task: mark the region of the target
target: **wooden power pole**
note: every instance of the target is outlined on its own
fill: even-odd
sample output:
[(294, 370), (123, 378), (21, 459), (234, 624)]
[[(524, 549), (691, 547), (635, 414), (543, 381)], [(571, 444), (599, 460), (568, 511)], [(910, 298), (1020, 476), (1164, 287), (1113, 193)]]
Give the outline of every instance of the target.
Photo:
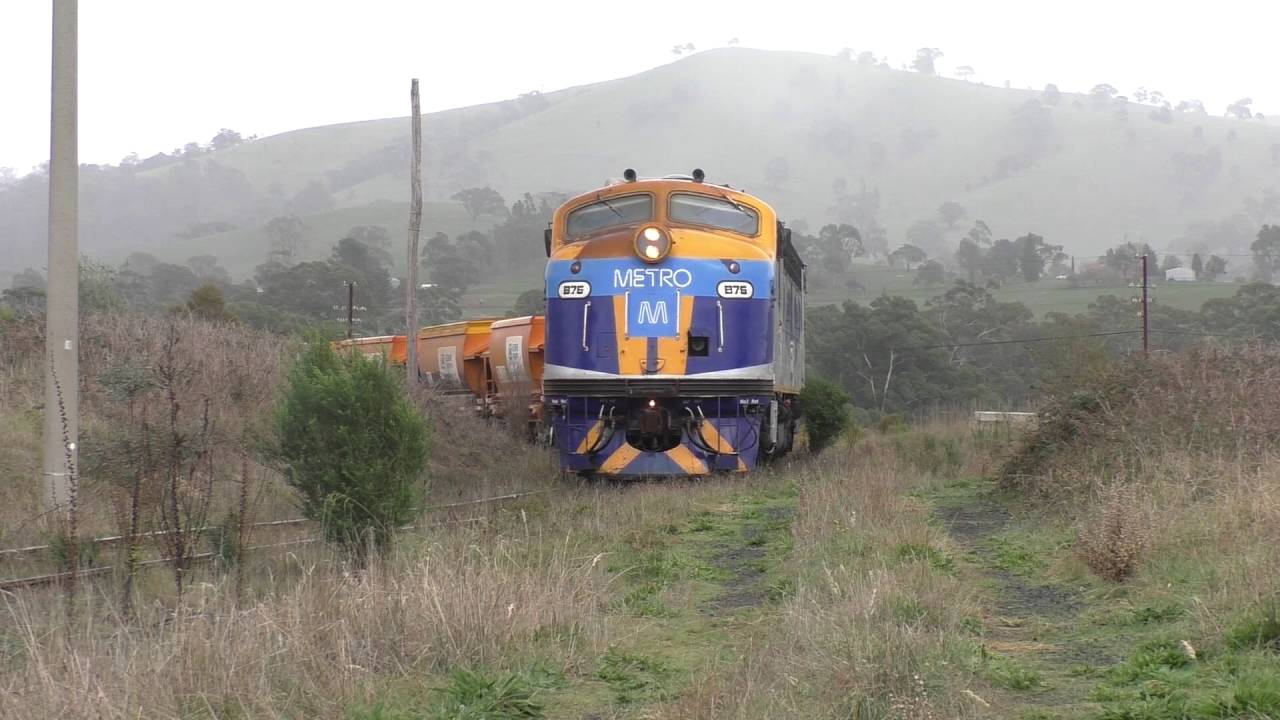
[(421, 157), (421, 122), (418, 79), (411, 80), (411, 148), (410, 175), (411, 197), (408, 232), (406, 322), (407, 358), (407, 376), (411, 383), (417, 382), (418, 364), (417, 355), (418, 321), (416, 294), (418, 287), (419, 244), (422, 208)]
[(45, 508), (70, 508), (77, 454), (78, 432), (78, 279), (79, 263), (78, 242), (77, 53), (77, 0), (53, 0), (52, 36), (51, 131), (49, 178), (48, 265), (46, 328), (46, 379), (45, 383), (43, 472)]

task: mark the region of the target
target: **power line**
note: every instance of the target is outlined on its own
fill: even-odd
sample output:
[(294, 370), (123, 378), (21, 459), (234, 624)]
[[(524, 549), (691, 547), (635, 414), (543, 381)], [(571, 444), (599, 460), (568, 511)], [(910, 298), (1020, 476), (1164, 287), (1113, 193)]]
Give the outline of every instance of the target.
[(1128, 330), (1057, 336), (1052, 336), (1018, 339), (960, 343), (952, 343), (924, 346), (888, 348), (895, 352), (955, 348), (1028, 343), (1064, 340), (1084, 339), (1088, 338), (1127, 335), (1141, 333), (1141, 330)]

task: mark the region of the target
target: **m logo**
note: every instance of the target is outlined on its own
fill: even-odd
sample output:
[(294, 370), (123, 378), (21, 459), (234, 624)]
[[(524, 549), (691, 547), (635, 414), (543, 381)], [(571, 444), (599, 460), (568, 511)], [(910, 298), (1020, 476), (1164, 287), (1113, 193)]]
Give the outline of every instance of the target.
[(665, 300), (652, 302), (645, 300), (640, 303), (638, 314), (638, 324), (643, 325), (665, 325), (669, 323), (667, 304)]
[(679, 309), (679, 294), (675, 292), (664, 292), (643, 291), (627, 293), (624, 302), (627, 306), (627, 324), (626, 333), (632, 337), (674, 337), (680, 333), (677, 327), (680, 314)]

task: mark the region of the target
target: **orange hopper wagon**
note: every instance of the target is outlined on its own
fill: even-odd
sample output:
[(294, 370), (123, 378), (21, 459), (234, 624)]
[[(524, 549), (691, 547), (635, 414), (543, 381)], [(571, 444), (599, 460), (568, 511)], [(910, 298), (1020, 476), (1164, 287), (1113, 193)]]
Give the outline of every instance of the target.
[(469, 392), (482, 400), (492, 392), (492, 381), (486, 356), (489, 346), (490, 327), (494, 318), (458, 322), (422, 328), (418, 334), (417, 344), (419, 377), (423, 382), (447, 392)]
[(539, 416), (541, 389), (544, 364), (545, 320), (544, 316), (526, 316), (498, 321), (492, 324), (489, 339), (488, 354), (498, 396), (494, 405), (495, 412), (503, 413), (504, 408), (517, 409), (526, 407), (531, 423), (536, 423)]
[(367, 356), (384, 358), (389, 364), (403, 366), (407, 363), (407, 338), (401, 334), (393, 336), (381, 336), (352, 339), (333, 343), (334, 348), (352, 348)]

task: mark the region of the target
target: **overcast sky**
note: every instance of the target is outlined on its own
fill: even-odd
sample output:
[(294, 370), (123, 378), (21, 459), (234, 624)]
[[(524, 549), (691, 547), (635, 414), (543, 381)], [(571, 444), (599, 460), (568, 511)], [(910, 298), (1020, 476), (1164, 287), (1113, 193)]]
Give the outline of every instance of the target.
[[(630, 3), (404, 0), (80, 0), (80, 161), (112, 164), (132, 151), (144, 157), (193, 141), (207, 142), (221, 127), (263, 136), (308, 126), (407, 114), (409, 77), (422, 78), (424, 112), (502, 99), (535, 89), (546, 91), (628, 75), (675, 60), (671, 46), (691, 42), (700, 50), (722, 46), (735, 37), (742, 46), (834, 54), (844, 46), (888, 56), (895, 68), (923, 45), (942, 49), (941, 73), (969, 64), (987, 84), (1040, 87), (1052, 81), (1065, 91), (1084, 91), (1103, 81), (1130, 95), (1136, 86), (1162, 90), (1170, 99), (1199, 98), (1217, 115), (1237, 97), (1252, 96), (1256, 111), (1280, 115), (1280, 56), (1274, 35), (1280, 4), (1270, 1), (1159, 2), (1111, 0), (984, 2), (920, 1), (739, 3), (728, 0)], [(0, 165), (25, 171), (48, 158), (50, 0), (0, 0)]]

